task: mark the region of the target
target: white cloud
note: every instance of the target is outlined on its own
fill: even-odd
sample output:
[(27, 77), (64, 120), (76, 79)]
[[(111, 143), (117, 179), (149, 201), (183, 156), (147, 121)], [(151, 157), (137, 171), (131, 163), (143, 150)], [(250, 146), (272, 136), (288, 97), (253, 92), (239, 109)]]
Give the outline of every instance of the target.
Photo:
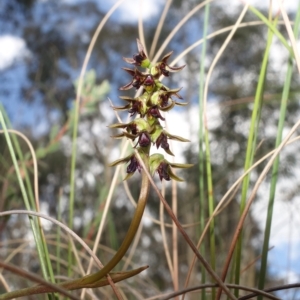
[(268, 1), (254, 0), (248, 0), (246, 2), (255, 7), (259, 9), (268, 9), (271, 2), (272, 4), (272, 11), (275, 15), (276, 14), (279, 12), (280, 6), (280, 2), (283, 2), (283, 7), (289, 12), (296, 11), (298, 6), (298, 1), (290, 0), (283, 1), (283, 0)]
[[(141, 1), (133, 0), (126, 0), (119, 6), (118, 10), (120, 14), (120, 21), (132, 23), (133, 22), (137, 22), (140, 17), (141, 15), (143, 20), (144, 21), (158, 14), (161, 10), (161, 8), (164, 2), (163, 0), (139, 0)], [(110, 0), (112, 1), (108, 1), (112, 4), (110, 6), (114, 5), (117, 1), (115, 0)]]
[(1, 36), (0, 37), (0, 70), (2, 70), (11, 66), (16, 60), (21, 59), (29, 55), (29, 52), (23, 39), (12, 35), (3, 35)]
[(229, 6), (227, 1), (217, 1), (215, 2), (216, 4), (221, 6), (229, 12), (227, 13), (235, 13), (240, 10), (241, 10), (243, 6), (247, 3), (257, 9), (262, 10), (269, 10), (270, 6), (270, 3), (272, 3), (272, 11), (273, 15), (280, 13), (280, 2), (283, 2), (283, 6), (285, 10), (289, 13), (292, 12), (296, 12), (298, 5), (298, 1), (290, 0), (272, 0), (274, 1), (266, 0), (263, 1), (259, 0), (236, 0), (231, 2)]
[[(120, 5), (116, 11), (119, 15), (118, 16), (120, 22), (132, 23), (137, 22), (141, 15), (144, 21), (158, 14), (161, 10), (162, 5), (166, 2), (163, 0), (124, 0), (122, 4)], [(95, 0), (91, 1), (98, 5), (99, 9), (107, 11), (115, 5), (119, 0), (109, 0), (105, 1)], [(78, 5), (86, 2), (86, 0), (62, 0), (62, 3), (69, 5)]]

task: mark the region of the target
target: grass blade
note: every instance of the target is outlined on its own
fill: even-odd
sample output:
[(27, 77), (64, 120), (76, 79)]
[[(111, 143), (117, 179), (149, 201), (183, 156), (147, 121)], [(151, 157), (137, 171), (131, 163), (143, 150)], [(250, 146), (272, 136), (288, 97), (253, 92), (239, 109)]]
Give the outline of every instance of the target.
[[(273, 37), (273, 32), (269, 27), (268, 33), (267, 42), (262, 64), (255, 96), (254, 103), (251, 120), (250, 128), (248, 138), (244, 171), (246, 171), (252, 166), (254, 157), (254, 151), (255, 151), (258, 126), (260, 120), (260, 116), (262, 104), (263, 94), (265, 81), (268, 62), (271, 45)], [(239, 284), (240, 280), (240, 274), (242, 247), (243, 234), (241, 230), (237, 243), (236, 247), (235, 262), (235, 284)], [(240, 215), (242, 215), (244, 211), (246, 204), (247, 195), (249, 187), (250, 180), (250, 176), (249, 174), (243, 179), (242, 190), (240, 208)], [(235, 290), (235, 295), (238, 297), (239, 290)], [(273, 24), (277, 24), (277, 19), (276, 19)]]
[[(265, 229), (263, 246), (260, 270), (259, 275), (258, 289), (262, 289), (264, 288), (267, 270), (267, 263), (270, 237), (272, 221), (275, 195), (278, 175), (279, 163), (279, 154), (274, 163), (272, 170), (271, 182), (267, 213), (266, 225)], [(282, 140), (282, 135), (286, 113), (287, 107), (287, 103), (291, 82), (293, 68), (293, 64), (290, 58), (288, 62), (287, 72), (281, 100), (280, 115), (278, 123), (276, 142), (275, 148), (278, 147)], [(297, 12), (294, 28), (294, 34), (296, 38), (299, 32), (300, 14), (300, 5)], [(258, 299), (261, 300), (263, 296), (259, 296)]]

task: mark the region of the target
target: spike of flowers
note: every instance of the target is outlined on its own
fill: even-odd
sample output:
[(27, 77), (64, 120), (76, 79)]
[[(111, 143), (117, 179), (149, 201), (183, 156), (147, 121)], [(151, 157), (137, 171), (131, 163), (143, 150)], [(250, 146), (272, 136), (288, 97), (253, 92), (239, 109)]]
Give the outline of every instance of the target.
[[(138, 89), (142, 87), (142, 93), (139, 97), (132, 98), (125, 96), (119, 97), (128, 103), (123, 106), (113, 106), (113, 110), (127, 110), (131, 117), (137, 115), (136, 119), (128, 123), (121, 123), (113, 124), (109, 127), (123, 129), (123, 132), (112, 137), (119, 138), (125, 137), (133, 141), (137, 140), (135, 147), (143, 159), (146, 154), (149, 168), (152, 175), (158, 173), (160, 179), (184, 181), (173, 173), (172, 168), (188, 168), (192, 166), (191, 164), (177, 164), (168, 162), (162, 154), (157, 154), (149, 155), (152, 144), (157, 148), (161, 147), (164, 151), (170, 155), (174, 155), (170, 149), (168, 141), (170, 139), (183, 142), (188, 142), (188, 140), (178, 136), (171, 134), (164, 130), (160, 122), (165, 120), (160, 111), (169, 111), (176, 105), (183, 106), (188, 103), (174, 101), (171, 97), (175, 97), (181, 100), (182, 98), (178, 93), (182, 88), (170, 89), (163, 85), (159, 79), (162, 76), (169, 76), (170, 73), (180, 71), (186, 66), (172, 67), (168, 64), (168, 60), (173, 52), (170, 52), (164, 56), (160, 62), (152, 64), (147, 56), (144, 47), (137, 38), (138, 53), (131, 58), (123, 58), (127, 63), (135, 65), (134, 69), (123, 68), (132, 78), (130, 82), (119, 89), (121, 90), (128, 90), (132, 88)], [(128, 163), (126, 180), (132, 176), (136, 170), (141, 171), (142, 167), (134, 153), (124, 158), (111, 163), (111, 167), (121, 163)], [(143, 71), (138, 69), (139, 67), (147, 69)]]

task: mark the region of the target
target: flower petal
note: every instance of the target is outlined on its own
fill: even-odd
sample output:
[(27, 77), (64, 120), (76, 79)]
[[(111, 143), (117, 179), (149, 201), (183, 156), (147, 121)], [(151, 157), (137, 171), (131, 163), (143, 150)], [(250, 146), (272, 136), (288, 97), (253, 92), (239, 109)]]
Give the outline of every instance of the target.
[(127, 180), (134, 175), (134, 171), (133, 173), (127, 173), (124, 179), (123, 180), (123, 181)]
[(130, 104), (128, 104), (124, 106), (110, 106), (114, 109), (112, 110), (126, 110), (130, 108)]
[(123, 138), (125, 136), (124, 131), (123, 133), (116, 135), (110, 136), (115, 139)]
[(109, 166), (115, 166), (122, 163), (127, 163), (131, 158), (133, 154), (131, 154), (123, 158), (117, 160), (109, 164)]
[(169, 168), (169, 174), (170, 178), (177, 181), (181, 182), (185, 181), (183, 179), (174, 174), (171, 168)]
[(164, 132), (168, 137), (169, 138), (173, 140), (184, 142), (190, 142), (190, 140), (186, 139), (176, 135), (173, 135), (165, 131)]
[(132, 58), (127, 58), (123, 57), (123, 60), (128, 63), (131, 64), (135, 64), (135, 60)]
[(170, 72), (176, 72), (181, 70), (187, 65), (185, 65), (178, 67), (172, 67), (168, 65), (169, 66), (167, 66)]
[(119, 88), (119, 90), (128, 90), (132, 88), (133, 87), (132, 82), (129, 83)]
[(172, 156), (175, 156), (172, 151), (171, 151), (169, 147), (167, 148), (162, 148), (166, 151), (165, 152)]
[(160, 105), (159, 109), (163, 111), (168, 111), (174, 107), (175, 106), (175, 102), (173, 101), (171, 101), (169, 105), (162, 107)]
[(124, 130), (123, 135), (130, 139), (135, 140), (135, 139), (137, 136), (137, 135), (129, 133), (130, 132), (125, 131)]
[(114, 123), (116, 124), (112, 124), (107, 127), (111, 128), (125, 128), (131, 123)]
[(136, 70), (138, 69), (121, 68), (132, 76), (134, 76), (136, 74)]
[(195, 166), (192, 164), (185, 164), (173, 163), (169, 163), (171, 167), (172, 166), (174, 168), (189, 168)]
[(134, 98), (133, 98), (126, 96), (120, 96), (118, 97), (125, 101), (129, 102), (133, 102), (137, 100)]
[(175, 105), (181, 106), (185, 106), (189, 103), (187, 102), (178, 102), (174, 101)]
[(173, 51), (171, 51), (165, 55), (164, 56), (162, 59), (162, 60), (165, 64), (171, 55), (172, 55)]
[(144, 53), (144, 47), (142, 43), (141, 43), (139, 39), (136, 39), (137, 43), (137, 45), (139, 53)]

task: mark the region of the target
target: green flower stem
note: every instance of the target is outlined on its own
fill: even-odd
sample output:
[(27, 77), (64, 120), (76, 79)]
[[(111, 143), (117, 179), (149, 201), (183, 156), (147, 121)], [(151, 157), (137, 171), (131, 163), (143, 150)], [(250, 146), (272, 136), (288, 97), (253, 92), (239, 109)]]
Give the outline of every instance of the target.
[[(142, 171), (142, 178), (141, 189), (140, 194), (135, 213), (133, 217), (125, 238), (123, 242), (117, 252), (114, 256), (101, 270), (94, 274), (86, 276), (76, 281), (85, 285), (94, 283), (99, 280), (107, 274), (119, 263), (126, 253), (132, 242), (139, 227), (147, 201), (150, 186), (148, 178), (144, 171)], [(144, 165), (148, 166), (148, 163)]]

